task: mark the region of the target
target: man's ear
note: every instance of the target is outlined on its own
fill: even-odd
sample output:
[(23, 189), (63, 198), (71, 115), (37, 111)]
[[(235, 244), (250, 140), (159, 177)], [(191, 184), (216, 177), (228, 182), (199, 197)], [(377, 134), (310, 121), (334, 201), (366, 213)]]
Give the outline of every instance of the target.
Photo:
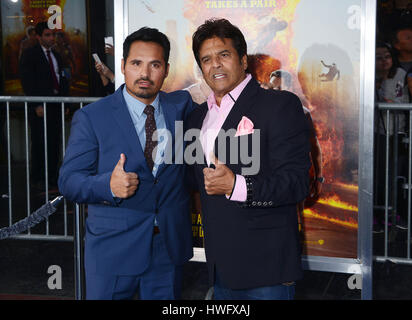
[(167, 77), (169, 73), (170, 65), (171, 64), (167, 63), (165, 75), (165, 79)]
[(241, 59), (241, 63), (243, 67), (244, 71), (246, 71), (248, 67), (247, 57), (246, 53)]
[(122, 59), (121, 62), (121, 71), (124, 76), (124, 68), (125, 70), (124, 66), (125, 68), (124, 63), (124, 59)]

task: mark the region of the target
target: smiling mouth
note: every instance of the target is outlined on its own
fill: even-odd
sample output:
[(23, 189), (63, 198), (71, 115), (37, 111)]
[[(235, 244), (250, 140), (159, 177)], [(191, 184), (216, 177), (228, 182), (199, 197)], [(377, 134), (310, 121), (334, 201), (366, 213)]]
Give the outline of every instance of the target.
[(215, 74), (214, 76), (213, 74), (213, 79), (217, 79), (217, 80), (225, 78), (227, 76), (224, 74)]

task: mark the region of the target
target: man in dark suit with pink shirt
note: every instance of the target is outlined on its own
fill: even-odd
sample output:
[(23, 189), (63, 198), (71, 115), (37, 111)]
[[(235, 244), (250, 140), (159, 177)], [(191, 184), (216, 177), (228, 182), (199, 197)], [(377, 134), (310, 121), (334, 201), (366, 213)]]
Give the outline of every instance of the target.
[(301, 252), (298, 231), (296, 204), (307, 196), (309, 183), (309, 132), (299, 98), (291, 92), (264, 90), (247, 71), (247, 46), (241, 31), (225, 19), (212, 20), (201, 25), (193, 35), (193, 52), (207, 83), (213, 91), (207, 101), (193, 111), (187, 123), (188, 128), (199, 129), (201, 148), (196, 148), (197, 161), (192, 167), (194, 179), (200, 192), (205, 236), (205, 250), (211, 283), (214, 287), (215, 299), (293, 299), (295, 282), (302, 277)]

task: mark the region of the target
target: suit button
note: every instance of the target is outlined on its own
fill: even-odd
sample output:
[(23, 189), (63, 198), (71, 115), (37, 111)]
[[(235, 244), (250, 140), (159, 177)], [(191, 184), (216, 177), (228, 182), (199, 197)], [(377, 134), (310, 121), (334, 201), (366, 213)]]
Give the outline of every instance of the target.
[(273, 202), (271, 201), (269, 201), (269, 205), (272, 206), (273, 204)]
[(263, 202), (263, 206), (267, 207), (265, 206), (267, 206), (267, 202)]
[(262, 202), (259, 201), (258, 204), (258, 206), (262, 206)]
[(252, 204), (252, 206), (256, 206), (257, 202), (256, 204), (256, 201), (253, 201)]
[(159, 181), (157, 178), (154, 180), (154, 184), (156, 185)]

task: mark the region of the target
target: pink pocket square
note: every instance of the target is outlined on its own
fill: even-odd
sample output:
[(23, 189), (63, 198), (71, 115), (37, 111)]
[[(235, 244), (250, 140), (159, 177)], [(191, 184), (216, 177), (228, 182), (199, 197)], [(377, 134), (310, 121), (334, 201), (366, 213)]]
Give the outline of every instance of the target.
[(236, 135), (235, 133), (235, 137), (251, 134), (254, 132), (254, 126), (253, 122), (249, 119), (246, 117), (244, 115), (238, 125)]

